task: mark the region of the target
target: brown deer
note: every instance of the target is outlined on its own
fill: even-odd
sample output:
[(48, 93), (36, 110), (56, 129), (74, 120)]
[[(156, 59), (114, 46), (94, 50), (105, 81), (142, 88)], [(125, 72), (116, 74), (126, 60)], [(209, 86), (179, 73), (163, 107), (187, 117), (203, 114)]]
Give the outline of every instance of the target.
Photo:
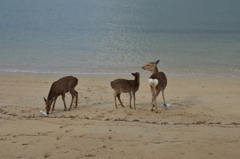
[(75, 108), (77, 107), (78, 97), (78, 92), (74, 89), (78, 83), (78, 79), (76, 77), (70, 76), (66, 76), (68, 77), (64, 77), (53, 83), (49, 92), (47, 99), (44, 98), (45, 103), (46, 107), (46, 112), (48, 115), (51, 108), (52, 102), (53, 102), (52, 112), (54, 110), (56, 101), (59, 95), (60, 96), (61, 94), (64, 105), (64, 111), (66, 111), (67, 109), (65, 99), (65, 93), (70, 92), (72, 99), (69, 109), (68, 109), (70, 112), (73, 102), (75, 96), (76, 98), (76, 103)]
[(157, 66), (156, 66), (159, 62), (159, 60), (155, 61), (157, 62), (151, 62), (141, 68), (145, 69), (143, 70), (147, 70), (152, 72), (152, 74), (149, 78), (149, 81), (148, 79), (151, 88), (152, 98), (152, 110), (150, 111), (153, 111), (153, 107), (155, 106), (156, 113), (158, 113), (157, 105), (156, 100), (156, 99), (160, 92), (162, 92), (163, 102), (165, 103), (162, 105), (166, 106), (164, 95), (164, 91), (167, 85), (167, 79), (165, 73), (161, 72), (159, 72)]
[(117, 97), (122, 107), (124, 107), (121, 101), (120, 96), (121, 93), (129, 93), (130, 99), (130, 107), (132, 110), (131, 101), (133, 95), (134, 104), (134, 108), (136, 111), (135, 98), (136, 100), (135, 95), (136, 91), (138, 91), (140, 83), (140, 75), (137, 71), (136, 73), (132, 73), (132, 75), (136, 78), (133, 80), (121, 79), (117, 79), (111, 82), (111, 86), (115, 91), (114, 97), (116, 109), (117, 107), (118, 109), (116, 101), (116, 97)]

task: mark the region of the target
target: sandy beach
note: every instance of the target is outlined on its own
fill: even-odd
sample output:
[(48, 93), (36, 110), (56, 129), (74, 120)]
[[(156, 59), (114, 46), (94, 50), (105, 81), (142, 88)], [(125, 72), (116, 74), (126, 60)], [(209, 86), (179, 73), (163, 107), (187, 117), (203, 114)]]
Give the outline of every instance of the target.
[[(240, 113), (239, 109), (240, 103), (240, 78), (207, 77), (184, 77), (168, 76), (168, 85), (165, 91), (166, 102), (172, 105), (167, 108), (161, 107), (162, 101), (162, 95), (158, 96), (157, 100), (159, 107), (160, 113), (151, 112), (151, 95), (149, 86), (147, 80), (150, 75), (144, 75), (140, 77), (140, 87), (136, 94), (136, 110), (130, 109), (129, 104), (129, 98), (128, 94), (121, 94), (124, 107), (115, 108), (113, 94), (114, 92), (110, 86), (110, 82), (117, 78), (133, 79), (133, 75), (76, 75), (79, 81), (76, 87), (79, 99), (77, 108), (74, 108), (70, 111), (64, 111), (62, 99), (58, 98), (54, 111), (47, 116), (40, 113), (41, 110), (45, 111), (45, 107), (43, 97), (47, 97), (51, 84), (63, 76), (57, 75), (13, 74), (0, 74), (0, 158), (4, 159), (27, 158), (51, 158), (55, 159), (76, 158), (89, 158), (104, 159), (108, 158), (121, 159), (125, 158), (146, 159), (170, 159), (174, 158), (183, 159), (201, 158), (208, 159), (223, 159), (227, 158), (236, 159), (240, 158)], [(69, 106), (71, 98), (69, 92), (66, 96), (67, 107)]]

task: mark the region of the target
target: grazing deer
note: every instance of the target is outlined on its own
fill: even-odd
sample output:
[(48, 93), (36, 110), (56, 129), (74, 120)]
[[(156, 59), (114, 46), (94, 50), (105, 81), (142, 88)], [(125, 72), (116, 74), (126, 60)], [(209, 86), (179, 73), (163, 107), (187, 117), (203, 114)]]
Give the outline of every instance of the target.
[(48, 115), (51, 108), (52, 102), (53, 102), (52, 112), (54, 110), (56, 101), (59, 95), (60, 96), (61, 94), (64, 105), (64, 111), (66, 111), (67, 109), (65, 99), (65, 93), (70, 92), (70, 93), (72, 96), (72, 100), (70, 106), (68, 110), (71, 110), (71, 109), (73, 102), (75, 96), (76, 98), (76, 103), (75, 107), (77, 107), (78, 97), (78, 92), (75, 90), (74, 89), (78, 83), (78, 79), (76, 77), (70, 76), (66, 76), (68, 77), (64, 77), (53, 83), (49, 92), (47, 99), (44, 98), (45, 103), (46, 107), (46, 112)]
[(115, 80), (111, 82), (111, 86), (115, 91), (114, 97), (116, 109), (117, 107), (118, 109), (116, 101), (116, 97), (117, 97), (122, 107), (124, 107), (121, 101), (120, 96), (121, 93), (129, 93), (130, 99), (130, 107), (132, 110), (131, 104), (131, 100), (133, 95), (134, 104), (134, 108), (136, 111), (135, 98), (136, 100), (135, 95), (136, 91), (138, 91), (140, 83), (140, 75), (137, 71), (136, 73), (132, 73), (132, 74), (135, 78), (134, 80), (118, 79)]
[(143, 70), (147, 70), (152, 72), (152, 74), (148, 80), (151, 88), (152, 98), (152, 110), (150, 111), (153, 111), (153, 107), (155, 106), (156, 113), (158, 113), (157, 105), (156, 100), (156, 99), (160, 92), (162, 92), (163, 102), (164, 102), (164, 106), (167, 106), (165, 102), (164, 93), (164, 91), (167, 85), (167, 80), (166, 76), (163, 72), (159, 72), (157, 66), (156, 66), (159, 62), (159, 60), (155, 61), (157, 62), (151, 62), (141, 68), (145, 69)]

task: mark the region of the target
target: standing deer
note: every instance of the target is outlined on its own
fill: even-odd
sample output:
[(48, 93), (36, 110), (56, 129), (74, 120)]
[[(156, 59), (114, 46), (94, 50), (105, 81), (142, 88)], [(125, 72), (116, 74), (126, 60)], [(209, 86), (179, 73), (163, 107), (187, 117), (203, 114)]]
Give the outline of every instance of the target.
[(65, 93), (70, 92), (72, 99), (69, 109), (68, 109), (70, 112), (73, 102), (75, 96), (76, 98), (76, 103), (75, 108), (77, 107), (78, 97), (78, 92), (75, 90), (74, 89), (78, 83), (78, 79), (76, 77), (70, 76), (66, 76), (68, 77), (64, 77), (53, 83), (49, 92), (47, 99), (44, 98), (45, 103), (46, 107), (46, 112), (48, 115), (51, 108), (52, 102), (53, 102), (52, 112), (54, 110), (56, 101), (59, 95), (60, 96), (61, 94), (64, 105), (64, 111), (66, 111), (67, 109), (65, 99)]
[(117, 107), (118, 109), (116, 101), (116, 97), (117, 97), (122, 107), (124, 107), (121, 101), (120, 96), (121, 93), (129, 93), (130, 99), (130, 107), (132, 110), (131, 104), (131, 100), (133, 95), (134, 104), (134, 108), (136, 111), (135, 98), (136, 100), (135, 95), (136, 91), (138, 91), (140, 83), (140, 75), (137, 71), (136, 73), (132, 73), (132, 74), (135, 78), (134, 80), (118, 79), (115, 80), (111, 82), (111, 86), (115, 91), (114, 97), (116, 109)]
[(152, 110), (150, 111), (153, 111), (153, 107), (155, 106), (156, 113), (158, 113), (158, 111), (157, 106), (156, 99), (160, 92), (162, 92), (163, 102), (165, 103), (162, 105), (166, 106), (164, 95), (164, 91), (167, 85), (167, 79), (165, 73), (161, 72), (159, 72), (157, 66), (156, 66), (159, 62), (159, 60), (155, 61), (157, 62), (151, 62), (141, 68), (145, 69), (143, 70), (147, 70), (152, 72), (152, 74), (148, 80), (151, 88), (152, 98)]

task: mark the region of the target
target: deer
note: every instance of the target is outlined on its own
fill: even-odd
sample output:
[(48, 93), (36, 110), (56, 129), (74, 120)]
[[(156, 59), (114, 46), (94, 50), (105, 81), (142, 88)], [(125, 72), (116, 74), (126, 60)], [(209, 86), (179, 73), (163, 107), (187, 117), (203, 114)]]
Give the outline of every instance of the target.
[(152, 74), (149, 78), (148, 81), (150, 85), (152, 96), (152, 107), (151, 111), (153, 111), (153, 107), (155, 107), (156, 114), (157, 112), (158, 114), (157, 102), (156, 104), (156, 99), (160, 92), (162, 93), (163, 102), (164, 102), (163, 106), (167, 107), (164, 96), (164, 91), (167, 85), (167, 78), (164, 72), (159, 72), (157, 66), (156, 66), (159, 62), (160, 60), (155, 61), (157, 62), (150, 62), (144, 66), (143, 65), (142, 69), (152, 72)]
[(132, 75), (136, 78), (133, 80), (121, 79), (117, 79), (113, 81), (110, 83), (112, 88), (113, 88), (115, 92), (114, 94), (114, 98), (116, 109), (118, 109), (116, 101), (116, 97), (117, 97), (122, 107), (124, 107), (124, 106), (121, 101), (120, 97), (121, 93), (129, 93), (130, 99), (130, 107), (132, 110), (131, 101), (133, 96), (134, 111), (135, 109), (136, 111), (136, 107), (135, 100), (136, 100), (135, 93), (138, 91), (140, 83), (140, 76), (139, 72), (135, 72), (137, 73), (132, 73)]
[(51, 86), (47, 99), (46, 100), (44, 96), (44, 99), (46, 107), (45, 106), (46, 110), (47, 115), (48, 115), (51, 108), (52, 102), (53, 104), (52, 110), (53, 112), (55, 108), (55, 104), (57, 99), (61, 94), (64, 105), (64, 111), (66, 111), (67, 109), (65, 99), (65, 94), (69, 91), (72, 97), (71, 103), (69, 109), (68, 108), (69, 112), (71, 110), (74, 98), (74, 97), (76, 98), (76, 102), (75, 107), (76, 109), (78, 102), (78, 93), (75, 89), (75, 88), (78, 83), (78, 79), (76, 77), (70, 76), (68, 76), (61, 78), (57, 81), (53, 82), (53, 83)]

